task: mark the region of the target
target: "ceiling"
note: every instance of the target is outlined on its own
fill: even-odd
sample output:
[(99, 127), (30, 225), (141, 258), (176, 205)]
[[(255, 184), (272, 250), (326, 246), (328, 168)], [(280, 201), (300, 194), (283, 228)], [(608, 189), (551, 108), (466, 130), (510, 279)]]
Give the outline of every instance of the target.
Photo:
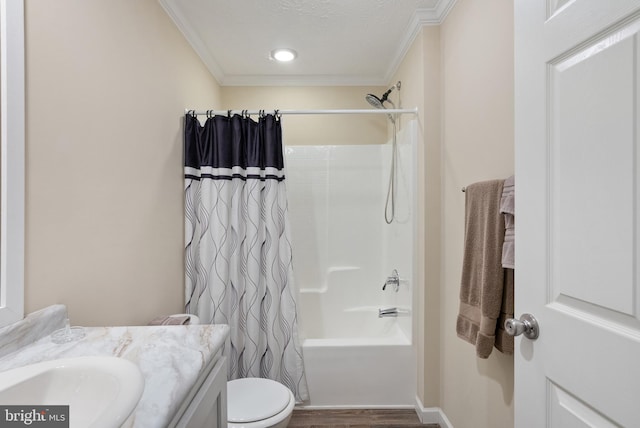
[[(387, 85), (389, 81), (422, 26), (440, 24), (456, 0), (158, 0), (220, 84), (224, 86), (245, 85)], [(293, 48), (299, 56), (291, 63), (280, 63), (269, 58), (273, 48)]]

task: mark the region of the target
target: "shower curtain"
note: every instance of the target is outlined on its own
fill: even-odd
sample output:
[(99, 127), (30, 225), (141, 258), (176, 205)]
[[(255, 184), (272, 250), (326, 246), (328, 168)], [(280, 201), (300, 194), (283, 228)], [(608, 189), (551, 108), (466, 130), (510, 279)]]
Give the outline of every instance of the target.
[(298, 402), (309, 399), (303, 365), (302, 352), (298, 337), (296, 304), (292, 268), (290, 235), (287, 211), (281, 126), (279, 117), (261, 114), (257, 122), (241, 115), (209, 117), (203, 127), (195, 116), (187, 114), (185, 118), (185, 222), (186, 312), (198, 315), (203, 322), (230, 325), (230, 349), (224, 349), (229, 361), (229, 379), (249, 377), (263, 377), (281, 382), (293, 392)]

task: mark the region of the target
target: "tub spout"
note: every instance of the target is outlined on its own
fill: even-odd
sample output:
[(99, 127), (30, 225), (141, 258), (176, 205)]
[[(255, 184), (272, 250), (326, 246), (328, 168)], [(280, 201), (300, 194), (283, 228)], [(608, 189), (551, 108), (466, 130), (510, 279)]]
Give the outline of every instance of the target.
[(388, 317), (397, 317), (398, 315), (398, 309), (395, 307), (391, 308), (387, 308), (379, 309), (379, 318)]

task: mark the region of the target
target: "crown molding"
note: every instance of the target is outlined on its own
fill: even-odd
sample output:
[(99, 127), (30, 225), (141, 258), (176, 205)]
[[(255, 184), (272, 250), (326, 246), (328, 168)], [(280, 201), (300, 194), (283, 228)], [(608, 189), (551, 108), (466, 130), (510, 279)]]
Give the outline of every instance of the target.
[(211, 54), (203, 40), (200, 37), (187, 23), (188, 22), (182, 13), (178, 9), (174, 8), (168, 0), (159, 0), (159, 3), (191, 46), (220, 85), (226, 76)]
[(222, 81), (218, 81), (221, 86), (386, 86), (387, 80), (383, 78), (368, 77), (364, 78), (359, 76), (347, 75), (230, 75), (225, 77)]
[(384, 76), (378, 78), (350, 76), (320, 75), (307, 76), (257, 75), (226, 75), (212, 55), (204, 42), (196, 32), (191, 29), (182, 13), (168, 0), (157, 0), (216, 80), (222, 86), (385, 86), (393, 77), (416, 38), (424, 26), (432, 26), (439, 25), (444, 21), (456, 2), (456, 0), (439, 0), (433, 8), (426, 8), (416, 10), (392, 61)]
[(443, 23), (452, 9), (456, 2), (456, 0), (439, 0), (435, 8), (437, 10), (437, 14), (439, 18), (439, 24)]
[(416, 38), (424, 26), (436, 26), (442, 24), (446, 18), (448, 14), (455, 4), (456, 0), (439, 0), (437, 4), (433, 8), (425, 9), (417, 9), (413, 16), (412, 20), (399, 46), (393, 61), (391, 62), (386, 74), (384, 80), (388, 84), (396, 73), (399, 67)]

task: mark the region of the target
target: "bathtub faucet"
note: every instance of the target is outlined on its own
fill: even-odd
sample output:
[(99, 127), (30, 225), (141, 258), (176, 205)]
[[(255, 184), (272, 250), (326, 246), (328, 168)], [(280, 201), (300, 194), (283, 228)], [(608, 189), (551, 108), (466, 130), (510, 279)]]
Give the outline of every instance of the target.
[(379, 318), (388, 317), (397, 317), (398, 315), (398, 309), (395, 307), (391, 307), (393, 308), (389, 308), (379, 309)]

